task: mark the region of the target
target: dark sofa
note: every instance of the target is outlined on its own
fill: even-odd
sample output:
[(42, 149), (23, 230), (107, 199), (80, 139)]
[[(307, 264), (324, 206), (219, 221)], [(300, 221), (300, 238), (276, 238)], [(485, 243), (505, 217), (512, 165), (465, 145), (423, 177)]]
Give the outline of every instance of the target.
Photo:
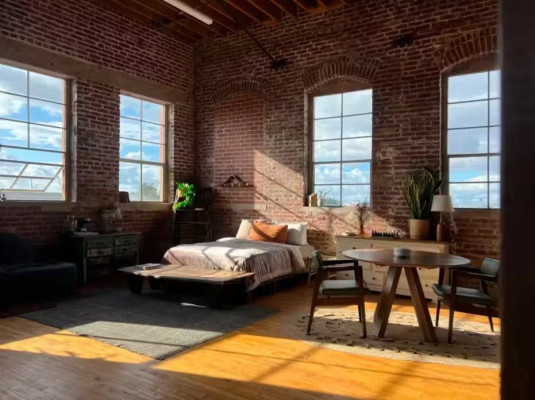
[(61, 252), (57, 245), (35, 243), (10, 233), (0, 233), (0, 301), (8, 302), (37, 297), (54, 297), (72, 293), (75, 286), (77, 269), (75, 263), (65, 262), (60, 262)]

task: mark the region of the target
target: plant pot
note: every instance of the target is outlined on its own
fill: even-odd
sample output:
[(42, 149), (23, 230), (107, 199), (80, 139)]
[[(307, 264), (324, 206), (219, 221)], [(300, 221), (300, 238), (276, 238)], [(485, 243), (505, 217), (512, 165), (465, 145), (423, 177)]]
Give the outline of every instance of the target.
[(430, 221), (428, 220), (414, 219), (409, 219), (409, 230), (410, 238), (419, 240), (428, 239), (429, 235)]

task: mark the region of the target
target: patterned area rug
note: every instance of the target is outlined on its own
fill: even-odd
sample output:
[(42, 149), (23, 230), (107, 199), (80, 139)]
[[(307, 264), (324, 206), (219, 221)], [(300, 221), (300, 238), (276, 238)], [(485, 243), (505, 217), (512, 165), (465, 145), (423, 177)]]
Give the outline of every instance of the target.
[(338, 308), (322, 308), (316, 310), (310, 336), (306, 334), (308, 314), (293, 314), (284, 325), (287, 333), (290, 337), (315, 345), (343, 352), (393, 359), (488, 368), (499, 368), (499, 332), (491, 332), (488, 324), (458, 319), (454, 320), (453, 344), (447, 344), (447, 330), (448, 322), (446, 318), (440, 318), (440, 327), (435, 329), (440, 342), (436, 344), (425, 342), (414, 314), (391, 312), (385, 338), (379, 339), (373, 336), (373, 313), (368, 311), (366, 316), (368, 335), (366, 339), (361, 339), (362, 329), (356, 309)]

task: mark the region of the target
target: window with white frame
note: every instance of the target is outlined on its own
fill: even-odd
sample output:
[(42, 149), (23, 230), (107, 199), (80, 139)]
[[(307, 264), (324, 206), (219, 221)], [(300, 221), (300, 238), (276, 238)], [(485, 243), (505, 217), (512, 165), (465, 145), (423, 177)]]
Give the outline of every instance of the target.
[(65, 199), (66, 131), (66, 81), (56, 77), (0, 63), (0, 192), (5, 193), (7, 200), (39, 200), (60, 201)]
[(166, 168), (166, 106), (161, 104), (126, 95), (120, 95), (120, 153), (119, 190), (128, 192), (131, 201), (150, 201), (154, 202), (163, 201), (164, 197), (164, 179)]
[(313, 191), (323, 197), (323, 206), (345, 206), (370, 201), (372, 142), (372, 89), (367, 89), (334, 94), (317, 96), (313, 97), (312, 172)]
[(500, 70), (489, 70), (481, 72), (447, 76), (447, 151), (449, 190), (455, 208), (466, 208), (495, 209), (500, 208), (500, 102)]

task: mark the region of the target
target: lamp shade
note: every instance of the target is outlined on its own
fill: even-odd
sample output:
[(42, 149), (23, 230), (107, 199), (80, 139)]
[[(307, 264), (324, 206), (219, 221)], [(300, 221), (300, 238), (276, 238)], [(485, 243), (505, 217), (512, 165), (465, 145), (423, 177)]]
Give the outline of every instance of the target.
[(433, 212), (446, 212), (450, 213), (453, 212), (453, 208), (451, 196), (449, 195), (434, 195), (431, 210)]

